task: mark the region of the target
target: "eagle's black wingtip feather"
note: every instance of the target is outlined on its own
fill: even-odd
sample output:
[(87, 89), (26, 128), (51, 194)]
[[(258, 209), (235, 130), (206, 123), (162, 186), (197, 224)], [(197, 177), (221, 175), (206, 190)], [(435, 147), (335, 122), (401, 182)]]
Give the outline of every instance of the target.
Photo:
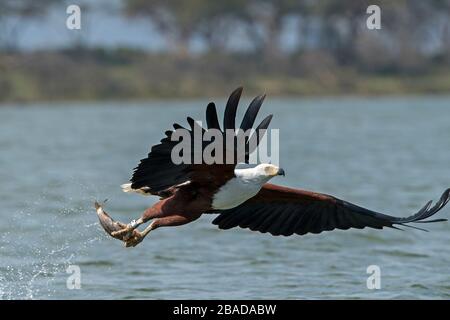
[(244, 132), (249, 129), (252, 128), (255, 121), (258, 113), (260, 109), (265, 98), (265, 95), (259, 95), (253, 99), (246, 111), (242, 121), (240, 127)]
[[(444, 218), (429, 220), (424, 220), (432, 216), (441, 210), (449, 202), (450, 198), (450, 187), (443, 192), (443, 193), (439, 200), (435, 205), (431, 207), (432, 200), (428, 201), (418, 212), (413, 215), (409, 217), (403, 218), (398, 218), (392, 221), (393, 224), (401, 225), (410, 227), (423, 230), (406, 224), (410, 223), (423, 223), (442, 222), (449, 221)], [(427, 230), (422, 229), (426, 232)]]
[(233, 91), (229, 97), (225, 108), (224, 121), (224, 130), (229, 129), (235, 129), (235, 123), (236, 113), (239, 101), (242, 94), (243, 88), (239, 87)]
[[(395, 226), (396, 225), (392, 225), (388, 227), (398, 230), (403, 231), (404, 231), (404, 230), (400, 228)], [(400, 225), (405, 226), (403, 224)]]
[(414, 226), (406, 224), (400, 224), (401, 226), (410, 228), (426, 232), (428, 232), (430, 231), (423, 228), (421, 228)]
[(237, 94), (241, 95), (243, 91), (243, 86), (240, 86), (236, 88), (232, 93), (233, 96), (233, 94)]
[(220, 124), (219, 124), (217, 112), (216, 107), (214, 102), (210, 102), (207, 106), (206, 113), (206, 117), (207, 125), (208, 129), (219, 129), (220, 131)]
[(413, 223), (428, 223), (441, 222), (445, 222), (449, 220), (445, 218), (439, 218), (441, 219), (437, 219), (422, 221), (416, 221)]

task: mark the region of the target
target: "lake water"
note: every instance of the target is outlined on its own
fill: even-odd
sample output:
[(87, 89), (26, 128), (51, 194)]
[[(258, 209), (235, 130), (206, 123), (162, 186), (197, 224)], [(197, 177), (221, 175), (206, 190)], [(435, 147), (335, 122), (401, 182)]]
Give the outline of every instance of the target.
[[(157, 199), (121, 193), (119, 185), (128, 181), (132, 169), (175, 121), (185, 123), (186, 115), (203, 120), (207, 100), (165, 102), (6, 106), (0, 107), (0, 297), (4, 299), (170, 299), (249, 299), (270, 298), (281, 299), (350, 298), (354, 299), (403, 298), (450, 298), (450, 223), (424, 224), (431, 232), (386, 230), (355, 230), (327, 232), (317, 235), (275, 237), (242, 229), (218, 230), (211, 222), (214, 216), (206, 215), (196, 222), (185, 226), (158, 229), (136, 248), (127, 249), (118, 241), (107, 236), (99, 227), (92, 201), (108, 198), (106, 209), (114, 218), (127, 222), (137, 217)], [(430, 199), (437, 200), (450, 183), (450, 97), (295, 99), (276, 99), (268, 97), (262, 109), (262, 114), (275, 113), (271, 128), (280, 128), (280, 160), (287, 177), (278, 177), (272, 182), (328, 193), (375, 210), (401, 216), (412, 214)], [(381, 290), (369, 290), (366, 285), (369, 265), (378, 265), (381, 271)], [(73, 264), (81, 270), (81, 289), (67, 289), (68, 269)], [(449, 205), (437, 217), (450, 217)]]

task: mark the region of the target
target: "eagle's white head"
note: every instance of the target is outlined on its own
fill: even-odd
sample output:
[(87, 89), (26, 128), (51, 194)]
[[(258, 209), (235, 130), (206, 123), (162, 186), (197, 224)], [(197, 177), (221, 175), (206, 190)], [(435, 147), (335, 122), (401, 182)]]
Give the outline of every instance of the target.
[(256, 183), (260, 182), (261, 183), (265, 183), (274, 177), (280, 175), (284, 176), (285, 174), (284, 170), (275, 165), (263, 163), (258, 165), (254, 167), (249, 168), (235, 169), (235, 176), (238, 178)]
[(275, 176), (280, 175), (284, 176), (285, 174), (284, 170), (281, 168), (272, 164), (260, 164), (255, 167), (255, 168), (258, 173), (262, 176), (268, 177), (271, 178)]

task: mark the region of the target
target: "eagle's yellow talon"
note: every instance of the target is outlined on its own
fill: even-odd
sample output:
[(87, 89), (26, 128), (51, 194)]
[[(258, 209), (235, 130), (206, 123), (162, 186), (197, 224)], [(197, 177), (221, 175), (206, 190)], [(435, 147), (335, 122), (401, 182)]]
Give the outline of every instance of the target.
[(135, 230), (132, 237), (127, 240), (123, 241), (125, 242), (125, 247), (134, 247), (142, 241), (144, 237), (140, 231)]

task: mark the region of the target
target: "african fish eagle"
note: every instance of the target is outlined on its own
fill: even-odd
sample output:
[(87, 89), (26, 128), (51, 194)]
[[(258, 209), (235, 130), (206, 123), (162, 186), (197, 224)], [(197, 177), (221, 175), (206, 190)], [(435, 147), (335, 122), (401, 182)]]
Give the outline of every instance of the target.
[[(174, 130), (169, 130), (159, 144), (153, 146), (147, 158), (143, 159), (134, 171), (130, 183), (122, 186), (124, 191), (159, 196), (161, 200), (143, 212), (141, 217), (126, 224), (113, 220), (103, 209), (102, 205), (96, 202), (95, 206), (101, 225), (111, 236), (124, 242), (126, 247), (133, 247), (140, 243), (149, 232), (159, 227), (184, 225), (196, 220), (204, 213), (219, 214), (213, 222), (221, 229), (239, 227), (270, 234), (288, 236), (295, 234), (319, 233), (336, 229), (363, 228), (368, 227), (378, 229), (385, 227), (396, 228), (413, 223), (446, 221), (446, 219), (423, 220), (432, 216), (445, 206), (450, 198), (450, 188), (445, 191), (438, 202), (431, 207), (432, 200), (416, 213), (408, 217), (397, 217), (375, 212), (329, 195), (281, 186), (267, 183), (270, 179), (278, 175), (285, 175), (284, 170), (272, 164), (260, 164), (253, 167), (237, 168), (237, 163), (190, 164), (186, 163), (174, 164), (171, 158), (171, 152), (177, 142), (171, 139)], [(238, 88), (230, 96), (226, 105), (222, 130), (218, 120), (215, 104), (209, 103), (206, 110), (207, 128), (200, 128), (204, 132), (215, 128), (223, 133), (228, 129), (236, 130), (235, 121), (238, 104), (243, 88)], [(255, 98), (250, 104), (238, 129), (247, 130), (253, 128), (256, 117), (265, 97), (262, 95)], [(253, 135), (246, 140), (245, 162), (252, 150), (249, 146), (252, 139), (258, 144), (261, 138), (259, 134), (268, 128), (273, 115), (268, 115), (257, 127)], [(197, 124), (192, 118), (187, 117), (191, 129), (185, 129), (193, 135), (194, 129)], [(141, 232), (136, 228), (151, 220), (150, 225)], [(175, 123), (174, 129), (184, 128)], [(204, 142), (203, 148), (209, 144)]]

